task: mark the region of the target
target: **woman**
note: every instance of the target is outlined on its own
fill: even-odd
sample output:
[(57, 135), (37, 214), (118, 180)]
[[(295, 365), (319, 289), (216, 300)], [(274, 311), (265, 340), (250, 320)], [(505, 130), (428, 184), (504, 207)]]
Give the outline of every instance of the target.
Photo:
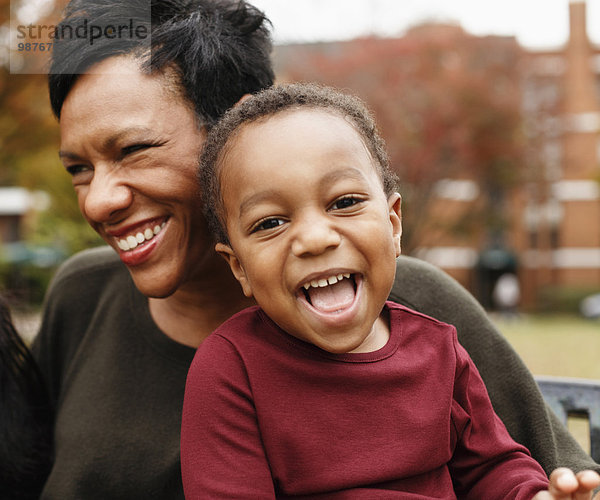
[[(244, 96), (272, 84), (268, 20), (245, 2), (207, 0), (155, 2), (148, 13), (148, 1), (73, 0), (61, 25), (95, 25), (145, 27), (150, 36), (103, 37), (93, 41), (67, 37), (56, 40), (49, 83), (51, 103), (61, 127), (60, 156), (72, 179), (83, 216), (110, 247), (83, 252), (62, 265), (48, 292), (42, 327), (33, 347), (55, 403), (55, 461), (42, 498), (183, 498), (179, 460), (179, 430), (186, 373), (197, 346), (219, 324), (248, 303), (222, 259), (215, 254), (201, 211), (196, 178), (196, 161), (208, 129), (224, 111)], [(595, 466), (548, 413), (531, 376), (471, 296), (439, 270), (410, 258), (400, 258), (391, 299), (457, 325), (460, 338), (479, 366), (497, 410), (515, 439), (528, 446), (547, 471), (561, 464), (578, 470)], [(506, 374), (514, 374), (519, 384), (510, 383)]]

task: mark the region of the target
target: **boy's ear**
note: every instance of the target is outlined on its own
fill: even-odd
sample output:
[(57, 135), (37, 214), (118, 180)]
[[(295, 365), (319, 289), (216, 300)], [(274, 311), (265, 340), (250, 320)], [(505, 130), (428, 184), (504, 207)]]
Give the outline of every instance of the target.
[(215, 248), (216, 252), (220, 254), (228, 263), (235, 277), (241, 285), (243, 292), (246, 297), (252, 297), (253, 295), (251, 287), (246, 275), (244, 268), (231, 247), (229, 245), (222, 243), (216, 243)]
[(389, 215), (392, 228), (392, 235), (394, 242), (397, 258), (401, 253), (401, 237), (402, 233), (401, 212), (401, 195), (395, 191), (388, 199)]

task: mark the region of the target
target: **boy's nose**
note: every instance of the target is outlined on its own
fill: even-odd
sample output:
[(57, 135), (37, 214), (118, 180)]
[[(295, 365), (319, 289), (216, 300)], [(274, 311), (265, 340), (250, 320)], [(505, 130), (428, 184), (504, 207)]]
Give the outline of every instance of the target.
[(341, 236), (338, 232), (327, 219), (327, 217), (312, 217), (306, 219), (300, 224), (296, 224), (293, 243), (292, 241), (291, 252), (298, 257), (321, 254), (330, 249), (337, 247), (341, 241)]

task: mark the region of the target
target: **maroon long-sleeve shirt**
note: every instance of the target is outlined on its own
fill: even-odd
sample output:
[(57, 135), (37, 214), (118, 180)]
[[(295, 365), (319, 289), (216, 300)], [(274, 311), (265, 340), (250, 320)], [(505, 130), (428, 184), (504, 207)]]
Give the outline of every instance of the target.
[(548, 485), (545, 474), (526, 449), (514, 442), (493, 410), (481, 378), (465, 350), (458, 344), (455, 328), (388, 301), (391, 326), (390, 339), (382, 349), (369, 353), (331, 354), (282, 332), (259, 308), (246, 309), (226, 322), (199, 347), (188, 375), (183, 413), (181, 454), (184, 489), (187, 499), (240, 498), (256, 499), (301, 497), (339, 499), (409, 499), (416, 498), (528, 499)]

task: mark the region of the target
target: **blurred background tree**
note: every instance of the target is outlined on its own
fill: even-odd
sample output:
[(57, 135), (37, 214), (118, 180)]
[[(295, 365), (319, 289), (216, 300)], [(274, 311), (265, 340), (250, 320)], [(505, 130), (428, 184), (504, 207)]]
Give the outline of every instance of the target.
[[(100, 244), (101, 240), (85, 222), (80, 214), (71, 181), (58, 158), (58, 153), (60, 139), (58, 123), (52, 114), (50, 108), (45, 74), (35, 73), (21, 74), (11, 67), (9, 54), (10, 42), (10, 21), (16, 19), (15, 12), (23, 2), (0, 0), (0, 187), (22, 187), (33, 193), (41, 192), (46, 194), (35, 198), (46, 200), (45, 209), (30, 210), (19, 219), (18, 241), (2, 242), (0, 236), (0, 290), (10, 295), (13, 306), (18, 308), (40, 303), (50, 280), (59, 262), (71, 254), (88, 247)], [(47, 68), (48, 52), (31, 52), (23, 53), (24, 57), (35, 59), (42, 69)], [(55, 24), (52, 18), (40, 18), (36, 23), (50, 25)], [(47, 6), (55, 17), (59, 11), (51, 0)]]
[[(50, 204), (48, 209), (29, 219), (24, 232), (25, 239), (32, 243), (56, 247), (68, 254), (99, 243), (99, 239), (84, 221), (78, 209), (70, 178), (62, 166), (57, 154), (60, 140), (58, 124), (50, 109), (45, 74), (11, 74), (7, 52), (8, 36), (4, 36), (0, 50), (0, 175), (0, 186), (21, 186), (33, 191), (45, 191), (49, 196)], [(10, 0), (0, 0), (0, 29), (7, 34), (10, 18)], [(26, 56), (47, 58), (47, 54), (30, 52)], [(38, 21), (43, 24), (53, 24), (51, 19)]]

